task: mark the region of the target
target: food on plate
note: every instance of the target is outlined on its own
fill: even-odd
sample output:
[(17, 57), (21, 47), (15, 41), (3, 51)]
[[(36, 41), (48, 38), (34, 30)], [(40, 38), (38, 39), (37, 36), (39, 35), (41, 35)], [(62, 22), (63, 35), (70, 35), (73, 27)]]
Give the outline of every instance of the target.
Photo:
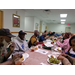
[(51, 57), (52, 58), (54, 58), (52, 54)]
[(59, 51), (59, 47), (57, 50)]
[(43, 41), (43, 43), (46, 43), (46, 41)]
[(33, 47), (36, 49), (38, 49), (38, 47)]
[(61, 51), (59, 48), (56, 50)]
[(21, 61), (23, 61), (24, 60), (23, 56), (20, 60)]
[(49, 63), (58, 64), (62, 61), (55, 59), (57, 58), (52, 57), (50, 58), (49, 59)]

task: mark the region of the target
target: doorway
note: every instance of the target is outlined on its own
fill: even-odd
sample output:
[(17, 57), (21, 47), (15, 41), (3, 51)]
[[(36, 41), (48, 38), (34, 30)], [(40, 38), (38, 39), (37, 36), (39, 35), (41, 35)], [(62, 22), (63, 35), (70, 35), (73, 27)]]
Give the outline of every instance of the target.
[(0, 29), (3, 28), (3, 11), (0, 10)]
[(71, 27), (66, 27), (65, 30), (65, 32), (71, 32)]

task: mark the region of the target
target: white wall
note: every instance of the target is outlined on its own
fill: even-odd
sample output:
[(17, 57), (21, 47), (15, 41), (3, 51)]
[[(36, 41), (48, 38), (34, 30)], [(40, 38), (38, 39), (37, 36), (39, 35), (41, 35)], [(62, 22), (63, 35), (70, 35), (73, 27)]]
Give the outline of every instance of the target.
[[(45, 26), (47, 26), (47, 24), (46, 23), (42, 21), (41, 26), (41, 32), (44, 32), (45, 30)], [(47, 29), (48, 31), (48, 26)]]
[[(13, 32), (17, 32), (21, 30), (24, 30), (24, 24), (25, 26), (24, 22), (25, 16), (25, 11), (21, 9), (1, 9), (3, 12), (3, 21), (4, 19), (3, 26), (4, 28), (8, 28)], [(13, 27), (13, 17), (12, 16), (14, 13), (15, 15), (17, 10), (17, 16), (18, 14), (20, 17), (20, 28)]]
[[(40, 26), (40, 20), (38, 18), (34, 17), (25, 17), (25, 31), (29, 31), (34, 32), (35, 28), (35, 24), (38, 23)], [(28, 41), (30, 38), (34, 33), (27, 33), (26, 38)], [(39, 30), (39, 29), (38, 28), (38, 30)]]
[(56, 24), (47, 24), (48, 28), (47, 26), (48, 30), (47, 28), (48, 31), (60, 32), (62, 32), (60, 31), (65, 32), (65, 28), (67, 27), (71, 27), (71, 33), (75, 33), (75, 25), (68, 25), (70, 26), (66, 25)]
[(25, 31), (34, 31), (34, 17), (25, 17)]

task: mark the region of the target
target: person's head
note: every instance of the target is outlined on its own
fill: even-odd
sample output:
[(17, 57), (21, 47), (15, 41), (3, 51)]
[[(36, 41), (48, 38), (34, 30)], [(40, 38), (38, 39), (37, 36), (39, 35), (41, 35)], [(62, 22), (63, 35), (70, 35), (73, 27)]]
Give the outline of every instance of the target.
[(50, 34), (53, 32), (49, 31)]
[(70, 46), (75, 46), (75, 35), (71, 37), (69, 41)]
[(65, 33), (63, 37), (64, 40), (69, 38), (70, 36), (70, 34), (69, 33)]
[(47, 34), (46, 33), (42, 33), (42, 34), (45, 38)]
[(75, 33), (74, 33), (70, 35), (72, 36), (71, 37), (75, 35)]
[(5, 29), (4, 28), (0, 29), (0, 36), (4, 36), (3, 37), (8, 44), (11, 40), (11, 37), (15, 37), (15, 36), (11, 34), (9, 29)]
[(66, 34), (64, 33), (60, 34), (63, 36)]
[(46, 29), (45, 31), (43, 32), (47, 34), (48, 33)]
[(35, 36), (37, 37), (39, 34), (38, 30), (35, 30), (34, 33)]
[(25, 36), (26, 33), (22, 30), (18, 32), (20, 33), (18, 35), (21, 40), (24, 40)]
[(54, 35), (56, 33), (54, 32), (51, 34)]

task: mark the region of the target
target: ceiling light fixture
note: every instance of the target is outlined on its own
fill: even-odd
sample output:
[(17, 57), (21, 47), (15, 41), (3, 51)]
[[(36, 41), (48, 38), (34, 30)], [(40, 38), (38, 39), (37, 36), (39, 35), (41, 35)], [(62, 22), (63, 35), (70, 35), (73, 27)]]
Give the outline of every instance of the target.
[(66, 19), (61, 19), (61, 21), (66, 21)]
[(62, 18), (66, 18), (67, 16), (67, 14), (60, 14), (61, 19)]

